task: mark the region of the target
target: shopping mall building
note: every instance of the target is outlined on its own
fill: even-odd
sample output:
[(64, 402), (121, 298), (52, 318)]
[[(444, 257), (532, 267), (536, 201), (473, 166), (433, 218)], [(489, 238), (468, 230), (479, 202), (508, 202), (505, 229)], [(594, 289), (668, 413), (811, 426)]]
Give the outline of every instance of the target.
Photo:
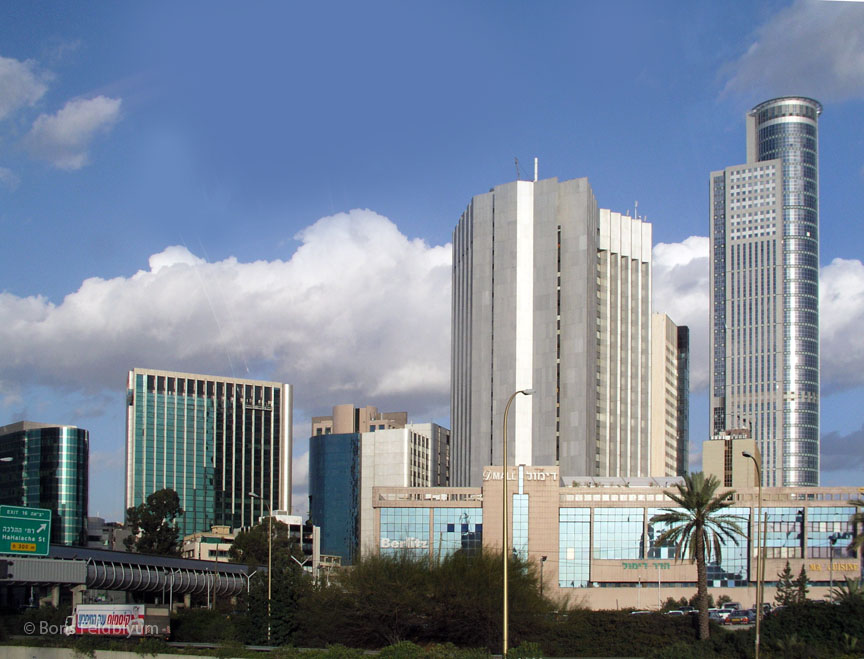
[[(562, 484), (557, 467), (516, 466), (508, 468), (507, 483), (511, 551), (535, 565), (546, 595), (597, 609), (656, 608), (668, 598), (693, 597), (696, 589), (696, 566), (688, 560), (675, 560), (675, 547), (656, 543), (665, 527), (651, 518), (675, 504), (664, 493), (674, 488), (675, 479), (582, 479)], [(765, 602), (773, 602), (778, 576), (788, 561), (795, 576), (804, 565), (810, 581), (810, 599), (824, 599), (832, 583), (861, 576), (861, 559), (848, 547), (857, 530), (850, 520), (855, 510), (848, 502), (861, 496), (857, 488), (762, 488), (766, 532), (763, 543), (758, 541), (754, 526), (758, 515), (758, 488), (735, 489), (728, 513), (739, 517), (743, 535), (737, 545), (727, 541), (720, 560), (709, 564), (709, 591), (716, 599), (723, 594), (749, 608), (756, 602), (756, 548), (765, 544)], [(433, 488), (373, 487), (372, 494), (373, 523), (360, 529), (361, 553), (408, 552), (434, 560), (453, 552), (481, 547), (500, 551), (502, 544), (503, 482), (501, 466), (485, 468), (481, 488)]]

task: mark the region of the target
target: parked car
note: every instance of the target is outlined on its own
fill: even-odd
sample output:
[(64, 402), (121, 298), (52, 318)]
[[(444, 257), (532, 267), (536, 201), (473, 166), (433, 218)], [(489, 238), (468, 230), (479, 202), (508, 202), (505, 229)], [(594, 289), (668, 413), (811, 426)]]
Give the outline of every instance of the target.
[(633, 610), (635, 611), (631, 611), (631, 615), (645, 615), (649, 614), (654, 613), (654, 612), (647, 610)]
[(687, 605), (688, 606), (682, 606), (677, 610), (679, 610), (686, 614), (698, 614), (698, 609), (695, 607)]
[(723, 623), (732, 625), (737, 624), (749, 624), (755, 621), (755, 611), (752, 612), (749, 610), (738, 609), (731, 612)]
[(674, 616), (684, 616), (685, 614), (683, 611), (679, 610), (670, 610), (665, 613), (665, 615)]
[(727, 602), (720, 607), (721, 609), (733, 611), (736, 610), (740, 610), (743, 608), (739, 602)]

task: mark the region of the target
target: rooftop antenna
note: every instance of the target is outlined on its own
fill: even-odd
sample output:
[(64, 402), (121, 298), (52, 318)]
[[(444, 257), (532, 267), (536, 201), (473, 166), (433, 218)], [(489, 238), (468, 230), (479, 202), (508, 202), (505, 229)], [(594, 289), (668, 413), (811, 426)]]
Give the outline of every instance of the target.
[(634, 218), (637, 219), (639, 218), (638, 211), (638, 200), (637, 200), (635, 201), (634, 202)]
[(518, 156), (514, 158), (516, 170), (516, 179), (520, 181), (520, 174)]
[(534, 182), (536, 183), (538, 180), (538, 164), (539, 158), (535, 156), (534, 161)]

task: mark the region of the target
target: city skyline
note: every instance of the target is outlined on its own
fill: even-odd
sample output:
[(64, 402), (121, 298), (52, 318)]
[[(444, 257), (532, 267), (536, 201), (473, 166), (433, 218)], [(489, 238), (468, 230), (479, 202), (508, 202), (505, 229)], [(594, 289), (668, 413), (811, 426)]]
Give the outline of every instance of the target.
[[(796, 94), (817, 98), (825, 108), (820, 120), (822, 484), (857, 485), (864, 462), (864, 419), (858, 405), (864, 386), (864, 350), (855, 339), (864, 316), (864, 223), (856, 221), (864, 202), (864, 65), (845, 53), (864, 50), (863, 3), (771, 1), (729, 9), (711, 2), (693, 2), (684, 13), (676, 5), (554, 6), (436, 4), (428, 7), (385, 4), (290, 8), (265, 3), (247, 12), (195, 4), (100, 8), (11, 6), (0, 9), (0, 393), (0, 425), (23, 420), (74, 425), (90, 430), (91, 515), (122, 519), (125, 373), (135, 366), (294, 383), (296, 438), (305, 438), (310, 419), (347, 400), (408, 411), (413, 420), (449, 424), (450, 233), (469, 198), (493, 186), (529, 176), (530, 162), (539, 156), (540, 178), (588, 178), (604, 207), (644, 215), (654, 228), (654, 309), (691, 328), (691, 465), (698, 465), (702, 434), (708, 427), (708, 180), (709, 173), (746, 160), (740, 121), (748, 110), (769, 98)], [(295, 443), (295, 504), (304, 502), (306, 441)]]

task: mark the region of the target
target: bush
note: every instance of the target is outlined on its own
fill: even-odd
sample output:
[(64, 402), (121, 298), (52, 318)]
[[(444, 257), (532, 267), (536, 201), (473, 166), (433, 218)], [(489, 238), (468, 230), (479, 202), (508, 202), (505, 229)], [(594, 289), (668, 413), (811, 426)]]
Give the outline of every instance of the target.
[(201, 642), (220, 643), (240, 640), (234, 619), (214, 610), (202, 609), (187, 609), (171, 616), (171, 640), (183, 642)]

